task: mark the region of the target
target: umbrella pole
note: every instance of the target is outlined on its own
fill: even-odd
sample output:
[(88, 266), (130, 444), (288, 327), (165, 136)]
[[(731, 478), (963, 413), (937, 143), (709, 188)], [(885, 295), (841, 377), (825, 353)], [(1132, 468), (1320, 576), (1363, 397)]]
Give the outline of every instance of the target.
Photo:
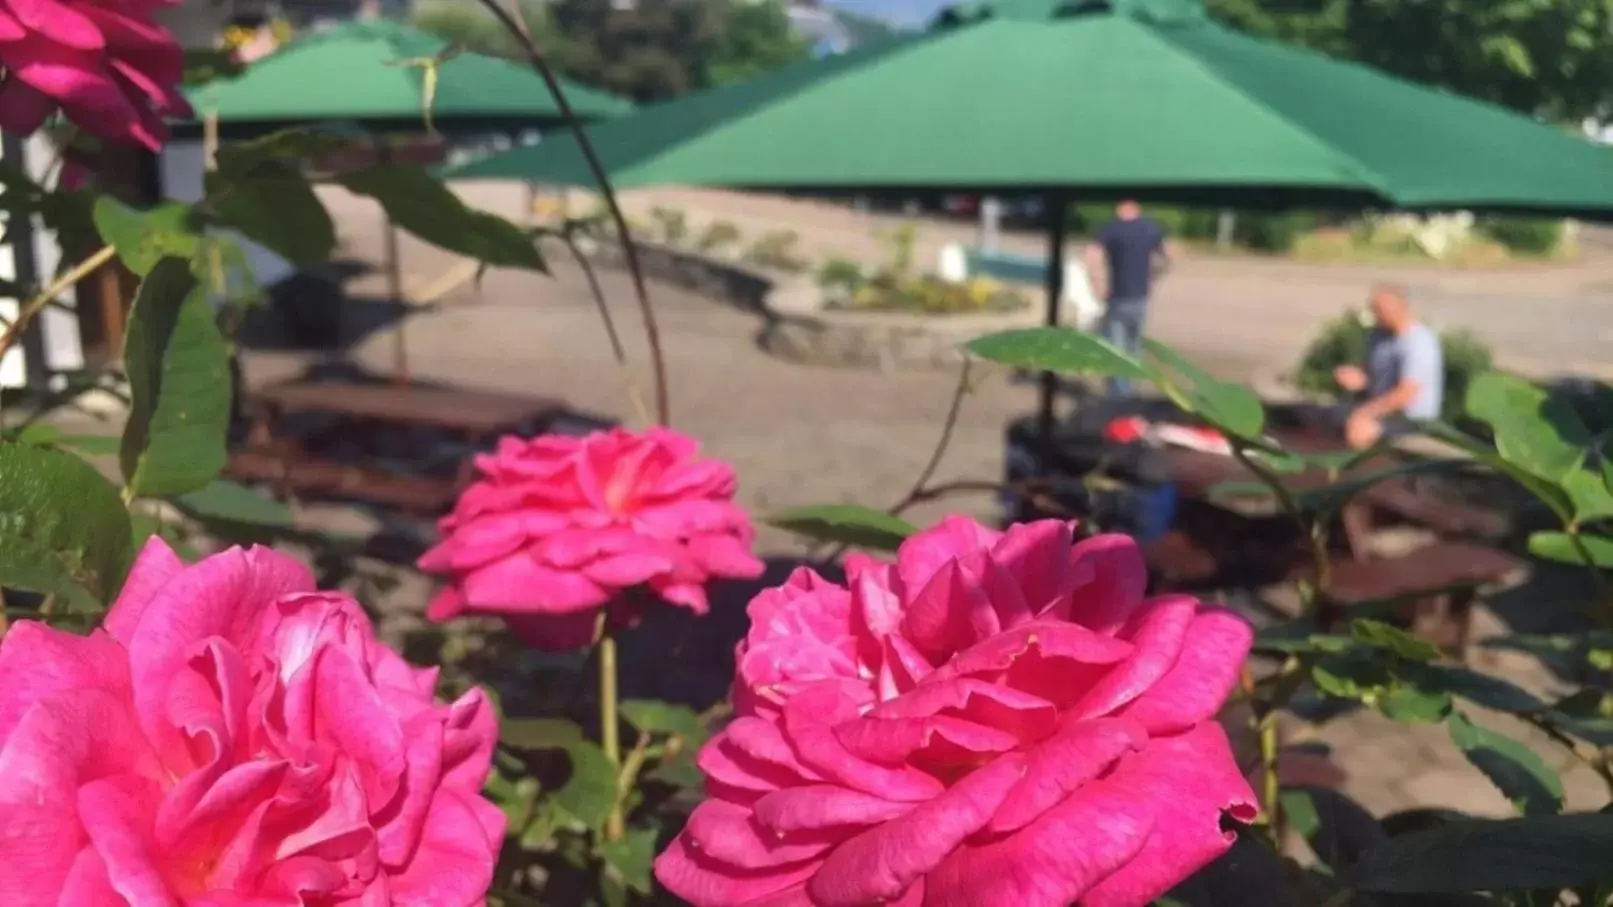
[(403, 289), (397, 229), (389, 215), (384, 215), (384, 232), (386, 265), (388, 276), (388, 294), (391, 300), (400, 307), (399, 320), (394, 331), (394, 370), (396, 381), (401, 384), (407, 384), (410, 380), (408, 365), (405, 324), (408, 313)]
[[(1050, 222), (1046, 284), (1047, 300), (1045, 325), (1056, 328), (1060, 323), (1060, 308), (1064, 291), (1064, 249), (1066, 240), (1068, 196), (1061, 192), (1052, 192), (1047, 196), (1045, 205)], [(1039, 442), (1043, 455), (1043, 470), (1051, 470), (1054, 451), (1054, 404), (1059, 380), (1054, 372), (1045, 369), (1040, 376), (1039, 407)]]

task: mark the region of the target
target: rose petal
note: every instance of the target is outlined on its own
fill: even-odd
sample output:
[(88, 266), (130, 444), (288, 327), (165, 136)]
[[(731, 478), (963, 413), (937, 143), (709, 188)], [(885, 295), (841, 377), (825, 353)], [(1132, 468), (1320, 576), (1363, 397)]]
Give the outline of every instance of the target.
[(1033, 748), (1027, 755), (1025, 775), (1006, 797), (987, 827), (994, 833), (1012, 832), (1024, 827), (1085, 784), (1099, 777), (1124, 755), (1144, 745), (1147, 737), (1134, 723), (1121, 719), (1100, 719), (1091, 721), (1073, 721), (1057, 734)]
[(898, 819), (888, 821), (849, 840), (832, 851), (808, 884), (809, 895), (823, 907), (852, 907), (896, 898), (940, 863), (967, 838), (983, 826), (1021, 776), (1024, 761), (1017, 754), (1000, 758), (965, 776), (942, 795), (920, 805)]
[(1156, 600), (1134, 616), (1132, 623), (1122, 634), (1135, 646), (1134, 652), (1122, 663), (1099, 679), (1072, 707), (1071, 712), (1080, 717), (1092, 717), (1110, 714), (1143, 694), (1173, 668), (1182, 652), (1199, 607), (1197, 600), (1183, 596), (1173, 596)]
[(1175, 665), (1156, 683), (1124, 709), (1121, 714), (1141, 724), (1151, 734), (1177, 733), (1216, 715), (1235, 686), (1252, 644), (1253, 632), (1247, 621), (1231, 611), (1217, 608), (1202, 608), (1194, 619)]
[(819, 833), (781, 835), (759, 825), (749, 808), (718, 800), (707, 800), (698, 805), (689, 818), (685, 833), (689, 845), (697, 847), (713, 860), (745, 870), (760, 870), (781, 867), (817, 857), (825, 852), (836, 842), (836, 838)]
[(686, 834), (680, 834), (654, 861), (654, 876), (672, 893), (690, 903), (708, 907), (739, 907), (798, 885), (812, 875), (817, 868), (816, 860), (792, 867), (757, 870), (741, 870), (712, 859), (693, 845)]
[(785, 788), (765, 795), (753, 804), (754, 815), (762, 824), (779, 833), (832, 828), (865, 826), (887, 821), (902, 815), (914, 808), (913, 804), (896, 802), (871, 794), (831, 785), (809, 785)]
[(1074, 546), (1071, 555), (1072, 567), (1083, 572), (1091, 570), (1092, 580), (1077, 587), (1066, 603), (1055, 607), (1049, 615), (1076, 621), (1100, 633), (1113, 634), (1126, 624), (1143, 601), (1147, 585), (1146, 563), (1136, 542), (1128, 536), (1104, 533), (1082, 541)]
[(1154, 817), (1151, 830), (1141, 852), (1085, 894), (1084, 907), (1126, 907), (1147, 904), (1230, 849), (1236, 835), (1221, 829), (1221, 813), (1228, 810), (1238, 822), (1252, 822), (1258, 813), (1255, 796), (1238, 770), (1224, 731), (1218, 724), (1207, 722), (1182, 735), (1154, 740), (1140, 753), (1121, 762), (1111, 782), (1127, 792), (1132, 810), (1148, 810)]

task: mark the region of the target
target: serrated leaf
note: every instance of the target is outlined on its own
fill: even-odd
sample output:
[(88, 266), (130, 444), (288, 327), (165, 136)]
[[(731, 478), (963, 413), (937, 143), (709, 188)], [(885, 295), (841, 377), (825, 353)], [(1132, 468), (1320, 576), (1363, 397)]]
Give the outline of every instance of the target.
[(141, 286), (126, 332), (124, 356), (131, 396), (130, 412), (122, 440), (120, 460), (127, 485), (135, 496), (167, 496), (201, 489), (221, 473), (227, 459), (226, 442), (231, 400), (229, 350), (216, 324), (213, 309), (184, 260), (169, 257), (153, 268)]
[(1474, 724), (1462, 712), (1455, 712), (1448, 722), (1451, 739), (1473, 764), (1483, 772), (1520, 812), (1526, 815), (1554, 814), (1561, 809), (1564, 793), (1560, 778), (1539, 756), (1517, 741)]
[(1493, 821), (1454, 821), (1432, 830), (1394, 837), (1373, 848), (1344, 876), (1344, 882), (1359, 891), (1408, 894), (1564, 888), (1613, 881), (1613, 814), (1572, 814)]
[(1004, 331), (977, 338), (964, 344), (965, 350), (983, 359), (1012, 367), (1046, 370), (1073, 375), (1125, 377), (1146, 380), (1152, 377), (1141, 362), (1095, 334), (1066, 328), (1042, 327)]
[[(1584, 565), (1585, 561), (1569, 533), (1556, 531), (1543, 531), (1530, 534), (1527, 544), (1528, 551), (1533, 556), (1548, 560), (1577, 565)], [(1613, 538), (1581, 532), (1579, 538), (1594, 564), (1600, 568), (1613, 569)]]
[(110, 602), (116, 595), (132, 557), (132, 527), (116, 488), (88, 463), (68, 452), (14, 443), (0, 443), (0, 585), (61, 597), (75, 608), (89, 609)]
[(768, 524), (818, 541), (844, 544), (865, 549), (893, 551), (907, 538), (917, 533), (919, 529), (904, 519), (862, 506), (861, 505), (820, 505), (794, 508), (771, 515), (765, 520)]
[(628, 887), (644, 895), (650, 895), (653, 886), (651, 871), (658, 834), (655, 828), (628, 828), (622, 838), (601, 843), (598, 848), (600, 855)]
[(590, 829), (598, 829), (604, 824), (614, 806), (617, 793), (617, 778), (616, 767), (612, 765), (600, 747), (588, 741), (576, 741), (564, 747), (571, 763), (571, 774), (565, 783), (551, 795), (555, 804)]
[(494, 265), (547, 272), (545, 261), (532, 239), (526, 232), (503, 218), (468, 207), (442, 182), (422, 168), (410, 165), (386, 164), (339, 176), (338, 181), (353, 192), (373, 198), (381, 204), (394, 224), (435, 245)]
[(689, 707), (656, 700), (627, 700), (620, 703), (620, 712), (624, 719), (640, 732), (678, 735), (690, 746), (697, 747), (703, 743), (708, 735), (706, 728), (702, 725), (699, 714)]
[(1437, 646), (1406, 631), (1381, 621), (1363, 618), (1352, 621), (1351, 631), (1354, 638), (1369, 645), (1390, 651), (1403, 658), (1413, 661), (1433, 661), (1443, 654)]
[(1169, 347), (1149, 338), (1143, 338), (1143, 348), (1154, 361), (1152, 371), (1164, 379), (1164, 389), (1178, 405), (1198, 415), (1216, 427), (1235, 436), (1252, 439), (1259, 439), (1264, 423), (1264, 409), (1257, 395), (1245, 386), (1213, 378)]
[(305, 177), (287, 166), (270, 165), (258, 167), (248, 174), (227, 174), (216, 172), (206, 174), (207, 205), (216, 219), (296, 264), (307, 266), (327, 260), (335, 248), (336, 238), (334, 226), (324, 206)]
[(196, 253), (200, 238), (190, 206), (175, 202), (167, 202), (142, 210), (128, 206), (110, 196), (103, 195), (96, 199), (93, 211), (94, 226), (104, 241), (114, 247), (120, 260), (137, 276), (145, 277), (165, 258), (191, 259)]
[(1568, 401), (1518, 377), (1496, 373), (1487, 373), (1474, 379), (1468, 389), (1466, 404), (1470, 415), (1489, 424), (1495, 433), (1497, 450), (1505, 460), (1545, 481), (1558, 484), (1583, 462), (1590, 440), (1590, 434)]
[(500, 741), (507, 746), (517, 749), (531, 750), (546, 749), (562, 749), (585, 740), (581, 727), (573, 722), (561, 719), (545, 718), (504, 719), (500, 731)]

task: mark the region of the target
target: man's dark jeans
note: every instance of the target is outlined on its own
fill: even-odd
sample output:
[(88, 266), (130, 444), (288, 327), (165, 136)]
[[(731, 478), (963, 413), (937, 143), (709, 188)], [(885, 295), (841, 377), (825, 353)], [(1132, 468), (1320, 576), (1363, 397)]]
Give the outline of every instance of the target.
[[(1140, 345), (1147, 308), (1147, 298), (1135, 299), (1113, 299), (1109, 301), (1099, 327), (1100, 335), (1120, 350), (1134, 356), (1140, 354)], [(1107, 382), (1108, 395), (1116, 398), (1129, 396), (1131, 389), (1131, 380), (1112, 376)]]

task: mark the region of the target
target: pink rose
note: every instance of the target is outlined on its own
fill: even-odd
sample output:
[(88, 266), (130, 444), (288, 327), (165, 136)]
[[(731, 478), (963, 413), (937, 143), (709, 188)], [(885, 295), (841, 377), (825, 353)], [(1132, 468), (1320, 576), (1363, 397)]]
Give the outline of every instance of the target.
[(709, 608), (704, 584), (713, 577), (754, 578), (764, 569), (751, 552), (753, 531), (745, 512), (732, 502), (736, 484), (733, 470), (722, 462), (698, 458), (695, 440), (667, 429), (654, 428), (640, 435), (620, 429), (578, 437), (502, 438), (495, 452), (476, 457), (481, 479), (465, 490), (452, 513), (441, 521), (442, 541), (419, 560), (421, 570), (447, 576), (450, 584), (429, 604), (428, 616), (441, 621), (465, 612), (502, 615), (531, 645), (558, 651), (589, 644), (600, 609), (609, 604), (618, 623), (633, 620), (640, 603), (627, 592), (641, 586), (666, 600), (704, 615)]
[(346, 595), (318, 592), (300, 565), (267, 549), (232, 549), (188, 567), (155, 538), (145, 547), (101, 629), (80, 637), (26, 621), (12, 626), (0, 647), (0, 881), (8, 907), (329, 907), (333, 905), (459, 907), (483, 904), (505, 828), (504, 814), (481, 796), (497, 734), (493, 713), (479, 691), (446, 706), (433, 699), (436, 670), (415, 670), (377, 641), (362, 608)]
[(57, 109), (83, 130), (105, 139), (142, 144), (156, 152), (169, 136), (164, 117), (189, 116), (192, 110), (178, 90), (184, 71), (183, 53), (170, 33), (152, 21), (156, 10), (179, 0), (0, 0), (0, 128), (23, 135), (34, 131)]
[(1256, 802), (1214, 717), (1234, 685), (1252, 640), (1244, 620), (1181, 595), (1144, 600), (1145, 567), (1133, 540), (1105, 535), (1073, 545), (1070, 526), (1053, 520), (1024, 524), (1000, 534), (957, 516), (904, 542), (893, 565), (853, 560), (848, 591), (803, 571), (751, 603), (752, 630), (738, 649), (735, 721), (700, 752), (708, 796), (654, 867), (662, 884), (697, 907), (850, 907), (873, 904), (943, 907), (1142, 907), (1226, 851), (1233, 839), (1221, 826), (1223, 811), (1246, 823), (1257, 816)]

